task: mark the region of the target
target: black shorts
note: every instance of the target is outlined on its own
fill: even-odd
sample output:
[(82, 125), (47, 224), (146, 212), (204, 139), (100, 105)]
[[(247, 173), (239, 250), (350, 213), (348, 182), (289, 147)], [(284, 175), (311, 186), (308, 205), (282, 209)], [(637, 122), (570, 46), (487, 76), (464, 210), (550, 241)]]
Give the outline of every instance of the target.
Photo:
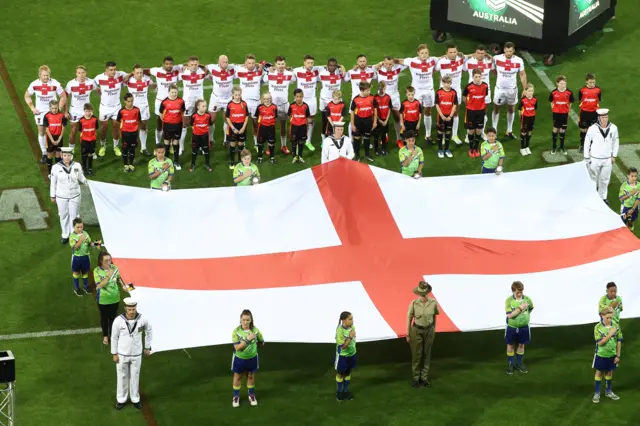
[[(57, 144), (59, 145), (54, 145), (51, 141), (47, 135), (47, 140), (46, 147), (47, 153), (50, 153), (61, 152), (61, 149), (60, 149), (63, 145), (63, 138), (61, 138), (59, 143)], [(57, 136), (53, 136), (56, 137), (57, 139)]]
[(192, 135), (192, 152), (196, 152), (200, 148), (209, 148), (209, 137), (208, 133), (206, 133), (202, 135)]
[(597, 112), (593, 111), (582, 111), (581, 109), (579, 119), (579, 127), (582, 129), (586, 129), (588, 128), (592, 125), (597, 123), (597, 116), (598, 118)]
[(419, 131), (417, 130), (418, 122), (416, 121), (404, 121), (404, 124), (405, 132), (410, 130), (414, 132), (414, 135), (417, 137), (419, 135)]
[[(228, 127), (227, 136), (227, 141), (232, 142), (244, 143), (246, 139), (246, 130), (240, 133), (234, 133), (231, 128), (231, 127), (232, 126)], [(234, 128), (238, 130), (242, 129), (244, 123), (232, 123)]]
[(292, 142), (306, 142), (307, 140), (307, 126), (305, 125), (295, 125), (291, 124), (290, 127), (290, 138)]
[(129, 147), (136, 147), (138, 143), (138, 133), (136, 132), (127, 132), (123, 131), (121, 137), (123, 148), (126, 149)]
[(484, 126), (485, 110), (472, 110), (466, 109), (466, 128), (469, 130), (481, 130)]
[(362, 118), (356, 115), (354, 118), (354, 125), (356, 129), (353, 133), (353, 136), (358, 137), (364, 136), (368, 138), (371, 134), (373, 125), (373, 117)]
[(167, 123), (163, 122), (163, 139), (166, 141), (177, 141), (180, 139), (183, 126), (180, 124), (175, 124)]
[(259, 125), (258, 130), (258, 134), (257, 139), (258, 143), (265, 143), (271, 144), (275, 143), (275, 139), (276, 135), (275, 125), (269, 126)]
[(84, 154), (91, 154), (95, 153), (95, 145), (96, 145), (95, 141), (90, 142), (86, 141), (81, 141), (81, 153)]
[(379, 120), (378, 123), (375, 129), (374, 128), (374, 133), (379, 136), (383, 136), (388, 134), (389, 130), (389, 124), (388, 120), (387, 123), (382, 125)]
[(521, 119), (521, 133), (526, 133), (530, 132), (534, 130), (535, 120), (536, 116), (522, 116)]
[(553, 127), (559, 129), (565, 129), (567, 128), (568, 120), (568, 113), (564, 114), (565, 113), (554, 113), (552, 114), (553, 118)]
[(448, 131), (452, 131), (453, 123), (453, 117), (451, 120), (447, 121), (443, 120), (438, 114), (437, 121), (437, 128), (438, 132), (444, 133)]

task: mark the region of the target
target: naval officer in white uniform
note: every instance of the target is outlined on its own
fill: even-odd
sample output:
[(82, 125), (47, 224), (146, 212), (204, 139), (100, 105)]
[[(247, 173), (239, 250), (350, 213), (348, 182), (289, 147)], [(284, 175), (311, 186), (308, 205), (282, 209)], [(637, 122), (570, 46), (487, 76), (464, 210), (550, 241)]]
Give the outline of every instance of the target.
[(61, 148), (62, 154), (62, 160), (54, 165), (51, 170), (50, 179), (50, 196), (52, 203), (57, 204), (60, 219), (61, 231), (61, 243), (66, 245), (69, 241), (69, 236), (73, 229), (73, 220), (79, 216), (79, 209), (81, 197), (80, 187), (80, 183), (86, 184), (87, 182), (80, 164), (73, 161), (73, 149), (68, 147)]
[(341, 157), (353, 159), (355, 154), (352, 143), (351, 138), (343, 135), (345, 122), (335, 122), (333, 125), (333, 134), (325, 138), (322, 146), (321, 163), (323, 164)]
[(589, 127), (585, 137), (584, 154), (584, 158), (588, 168), (591, 179), (595, 182), (598, 193), (604, 202), (608, 204), (607, 199), (607, 192), (613, 165), (619, 152), (619, 138), (618, 129), (616, 125), (609, 122), (608, 115), (609, 109), (597, 109), (598, 122)]
[(142, 408), (139, 391), (139, 380), (143, 350), (142, 333), (145, 332), (144, 353), (148, 357), (151, 353), (152, 327), (146, 318), (137, 312), (137, 302), (129, 297), (123, 300), (125, 307), (125, 312), (116, 318), (112, 326), (111, 339), (111, 351), (117, 372), (117, 402), (115, 407), (118, 411), (126, 404), (128, 396), (137, 410)]

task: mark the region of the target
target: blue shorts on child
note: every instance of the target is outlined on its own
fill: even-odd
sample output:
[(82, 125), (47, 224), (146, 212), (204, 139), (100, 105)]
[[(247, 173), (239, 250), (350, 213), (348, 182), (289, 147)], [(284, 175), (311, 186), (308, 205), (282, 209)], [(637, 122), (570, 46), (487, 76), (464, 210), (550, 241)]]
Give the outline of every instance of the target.
[(348, 356), (338, 355), (340, 354), (336, 353), (335, 370), (339, 373), (343, 373), (355, 369), (356, 365), (356, 355)]
[(509, 345), (518, 344), (529, 344), (531, 339), (530, 331), (529, 326), (525, 326), (519, 328), (507, 326), (505, 332), (505, 343)]
[(623, 221), (632, 223), (636, 221), (638, 218), (638, 209), (634, 210), (634, 212), (629, 216), (631, 217), (626, 217), (627, 213), (633, 207), (630, 207), (622, 206), (621, 212), (621, 216), (623, 220)]
[(71, 269), (72, 267), (72, 272), (89, 272), (90, 268), (90, 258), (87, 254), (87, 256), (72, 256), (72, 262)]
[(607, 357), (602, 357), (595, 355), (592, 367), (596, 370), (601, 371), (611, 371), (616, 370), (617, 366), (614, 362), (615, 357), (605, 358)]
[(232, 360), (232, 364), (231, 368), (233, 372), (239, 374), (248, 373), (252, 373), (257, 371), (259, 366), (258, 359), (258, 355), (252, 358), (247, 359), (243, 359), (238, 357), (234, 354)]

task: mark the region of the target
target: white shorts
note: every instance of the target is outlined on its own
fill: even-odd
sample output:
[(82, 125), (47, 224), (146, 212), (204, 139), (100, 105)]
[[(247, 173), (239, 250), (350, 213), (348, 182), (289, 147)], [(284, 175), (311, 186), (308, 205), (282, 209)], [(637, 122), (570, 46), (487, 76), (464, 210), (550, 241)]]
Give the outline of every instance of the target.
[(160, 106), (162, 102), (162, 100), (156, 98), (155, 103), (155, 115), (159, 116), (157, 117), (162, 117), (162, 115), (160, 111)]
[(197, 99), (192, 99), (194, 100), (185, 100), (185, 106), (184, 117), (188, 117), (192, 116), (195, 112), (195, 106)]
[(281, 104), (282, 100), (274, 100), (274, 104), (278, 105), (277, 106), (278, 114), (278, 120), (284, 120), (286, 121), (288, 117), (288, 112), (289, 104), (285, 101), (286, 102)]
[[(452, 87), (452, 89), (456, 91), (457, 97), (457, 101), (458, 101), (457, 105), (461, 105), (463, 103), (462, 94), (462, 90), (458, 87)], [(459, 111), (459, 108), (458, 109)]]
[(260, 103), (260, 100), (252, 99), (245, 99), (246, 104), (247, 102), (248, 113), (252, 119), (254, 118), (256, 110)]
[(303, 101), (308, 104), (309, 108), (309, 113), (311, 117), (315, 116), (318, 110), (318, 102), (316, 97), (312, 97), (314, 98), (304, 98)]
[(208, 110), (210, 112), (225, 111), (228, 104), (232, 99), (231, 97), (227, 98), (222, 98), (217, 96), (212, 93), (210, 99)]
[(332, 100), (333, 99), (325, 99), (321, 97), (319, 101), (319, 108), (321, 112), (324, 112), (327, 106)]
[(141, 121), (145, 121), (149, 120), (150, 116), (150, 108), (148, 104), (140, 106), (136, 105), (140, 110), (140, 119)]
[(485, 99), (485, 104), (488, 105), (492, 103), (491, 89), (489, 85), (488, 92), (488, 93)]
[(428, 108), (432, 108), (435, 103), (435, 95), (433, 89), (416, 89), (415, 98), (420, 101), (423, 107)]
[(392, 109), (399, 110), (401, 105), (400, 94), (398, 93), (392, 93), (394, 94), (390, 94), (391, 100), (391, 105)]
[(101, 104), (100, 103), (98, 119), (101, 121), (116, 120), (118, 113), (121, 108), (121, 105), (113, 105), (109, 106)]
[(84, 109), (82, 108), (70, 108), (69, 111), (70, 120), (68, 120), (72, 123), (77, 123), (84, 115)]
[(34, 119), (36, 123), (37, 126), (43, 126), (44, 116), (49, 112), (47, 111), (43, 111), (45, 112), (41, 112), (38, 114), (34, 114)]
[(493, 100), (496, 105), (516, 105), (518, 102), (518, 92), (517, 88), (509, 89), (502, 89), (496, 87)]

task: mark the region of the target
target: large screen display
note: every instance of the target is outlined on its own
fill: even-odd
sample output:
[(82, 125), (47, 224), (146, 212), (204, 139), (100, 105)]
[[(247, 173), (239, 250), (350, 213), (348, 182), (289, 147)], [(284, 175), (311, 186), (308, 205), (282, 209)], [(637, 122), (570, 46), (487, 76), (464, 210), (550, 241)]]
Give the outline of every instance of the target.
[(611, 0), (571, 0), (570, 3), (569, 22), (568, 33), (570, 35), (599, 15), (611, 7)]
[(544, 11), (544, 0), (448, 0), (448, 20), (464, 24), (530, 37), (541, 39), (543, 31)]

